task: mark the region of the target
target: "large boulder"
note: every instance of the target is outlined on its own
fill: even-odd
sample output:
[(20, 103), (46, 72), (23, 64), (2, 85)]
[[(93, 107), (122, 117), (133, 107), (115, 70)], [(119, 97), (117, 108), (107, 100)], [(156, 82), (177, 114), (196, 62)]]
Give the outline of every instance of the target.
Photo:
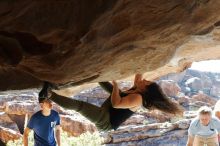
[(4, 112), (0, 112), (0, 126), (10, 129), (14, 130), (15, 131), (19, 132), (19, 130), (15, 122), (10, 118), (8, 114)]
[(23, 137), (22, 136), (18, 131), (13, 130), (9, 128), (7, 128), (0, 126), (0, 137), (1, 141), (3, 141), (5, 143), (11, 140), (16, 140)]
[(72, 136), (78, 136), (82, 134), (83, 133), (88, 132), (92, 133), (96, 131), (98, 131), (95, 125), (86, 119), (81, 116), (77, 114), (74, 114), (74, 116), (66, 115), (60, 115), (61, 117), (61, 126), (63, 130), (67, 132)]
[(13, 121), (11, 119), (8, 114), (4, 112), (0, 112), (0, 141), (3, 141), (5, 143), (9, 141), (10, 140), (15, 140), (21, 138), (21, 135), (18, 128), (17, 124)]
[(199, 92), (197, 91), (202, 90), (202, 80), (201, 79), (197, 77), (193, 77), (193, 78), (188, 79), (185, 83), (186, 86), (190, 87), (191, 90), (195, 92)]
[(190, 100), (191, 103), (195, 103), (199, 101), (199, 102), (203, 102), (205, 104), (203, 105), (208, 105), (209, 106), (214, 105), (217, 101), (217, 100), (203, 93), (199, 93), (195, 95), (194, 94), (191, 98), (191, 102)]
[(177, 83), (175, 81), (171, 80), (161, 80), (159, 83), (159, 84), (166, 95), (170, 97), (176, 97), (181, 90), (181, 89)]
[(210, 95), (215, 97), (218, 98), (220, 97), (220, 81), (218, 80), (217, 80), (213, 83), (213, 87), (212, 85), (210, 92)]
[[(190, 124), (191, 120), (187, 119), (185, 120), (181, 120), (177, 122), (173, 123), (168, 123), (170, 122), (164, 123), (156, 123), (147, 125), (133, 126), (133, 128), (129, 128), (128, 126), (122, 127), (118, 130), (109, 132), (108, 135), (103, 135), (106, 141), (111, 141), (111, 143), (117, 143), (112, 145), (140, 145), (161, 145), (165, 142), (170, 144), (180, 142), (176, 139), (180, 139), (184, 141), (181, 142), (182, 145), (187, 143), (184, 140), (187, 136), (186, 132)], [(180, 130), (174, 131), (177, 129), (182, 129)], [(175, 138), (173, 140), (173, 137), (177, 137)], [(111, 144), (110, 144), (106, 144), (110, 146)], [(155, 143), (157, 140), (157, 144)]]
[(2, 1), (0, 4), (0, 34), (0, 90), (22, 89), (38, 87), (45, 80), (55, 83), (60, 89), (63, 88), (101, 81), (126, 78), (138, 72), (145, 73), (145, 77), (152, 80), (168, 73), (182, 71), (189, 67), (193, 61), (197, 61), (209, 59), (220, 59), (219, 50), (220, 40), (219, 36), (220, 4), (220, 0), (196, 0), (176, 1), (156, 0), (152, 1), (140, 0), (136, 1), (124, 0), (110, 0), (106, 1), (94, 0), (42, 1), (35, 1), (23, 0), (21, 1)]

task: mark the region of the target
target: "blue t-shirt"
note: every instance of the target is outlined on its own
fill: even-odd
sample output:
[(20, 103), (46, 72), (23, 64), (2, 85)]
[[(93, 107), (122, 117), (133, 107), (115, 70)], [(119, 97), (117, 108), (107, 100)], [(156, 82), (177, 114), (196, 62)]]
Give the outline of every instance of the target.
[(54, 135), (54, 129), (56, 125), (60, 125), (60, 118), (58, 112), (51, 110), (51, 114), (48, 116), (44, 116), (41, 111), (36, 112), (31, 118), (27, 126), (29, 128), (33, 130), (34, 132), (34, 140), (35, 146), (56, 146), (56, 143)]
[(198, 118), (196, 118), (193, 120), (192, 121), (188, 130), (189, 135), (193, 136), (194, 137), (196, 135), (205, 137), (220, 133), (220, 120), (216, 119), (218, 118), (212, 117), (208, 125), (206, 126), (202, 126), (204, 125), (200, 124), (200, 122)]

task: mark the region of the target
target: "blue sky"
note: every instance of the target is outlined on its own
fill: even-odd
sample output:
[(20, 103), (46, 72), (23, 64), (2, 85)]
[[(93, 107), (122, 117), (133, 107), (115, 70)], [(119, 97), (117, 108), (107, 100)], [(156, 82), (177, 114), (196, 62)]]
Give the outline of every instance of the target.
[(220, 72), (220, 60), (210, 60), (208, 61), (194, 62), (191, 67), (190, 69), (198, 70), (201, 71), (216, 72)]

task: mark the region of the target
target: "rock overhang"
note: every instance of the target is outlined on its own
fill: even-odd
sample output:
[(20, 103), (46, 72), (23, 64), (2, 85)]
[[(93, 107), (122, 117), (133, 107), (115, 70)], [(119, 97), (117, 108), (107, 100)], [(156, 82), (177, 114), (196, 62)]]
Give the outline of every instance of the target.
[(61, 86), (67, 83), (74, 86), (101, 81), (126, 78), (138, 72), (145, 73), (144, 76), (148, 79), (153, 80), (163, 75), (173, 72), (180, 72), (190, 66), (193, 61), (216, 59), (220, 59), (219, 40), (220, 1), (216, 0), (172, 1), (159, 0), (151, 1), (138, 0), (140, 1), (118, 0), (103, 1), (97, 0), (93, 1), (85, 0), (57, 1), (36, 1), (32, 2), (25, 0), (20, 2), (10, 1), (6, 1), (0, 2), (0, 17), (2, 21), (0, 23), (0, 48), (1, 52), (0, 61), (0, 69), (1, 79), (0, 90), (21, 89), (39, 87), (43, 81), (49, 81)]

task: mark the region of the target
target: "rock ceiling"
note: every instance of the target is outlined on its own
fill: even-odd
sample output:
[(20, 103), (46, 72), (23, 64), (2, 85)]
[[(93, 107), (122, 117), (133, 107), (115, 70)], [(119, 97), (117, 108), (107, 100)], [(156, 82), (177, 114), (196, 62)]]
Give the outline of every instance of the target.
[(83, 0), (31, 1), (27, 0), (9, 1), (0, 1), (0, 91), (15, 89), (24, 89), (38, 87), (44, 81), (49, 81), (57, 84), (61, 88), (65, 88), (67, 84), (75, 85), (79, 85), (101, 81), (126, 78), (138, 72), (145, 73), (145, 77), (152, 80), (171, 72), (179, 72), (189, 67), (193, 61), (216, 59), (220, 59), (220, 0), (214, 0), (123, 0)]

